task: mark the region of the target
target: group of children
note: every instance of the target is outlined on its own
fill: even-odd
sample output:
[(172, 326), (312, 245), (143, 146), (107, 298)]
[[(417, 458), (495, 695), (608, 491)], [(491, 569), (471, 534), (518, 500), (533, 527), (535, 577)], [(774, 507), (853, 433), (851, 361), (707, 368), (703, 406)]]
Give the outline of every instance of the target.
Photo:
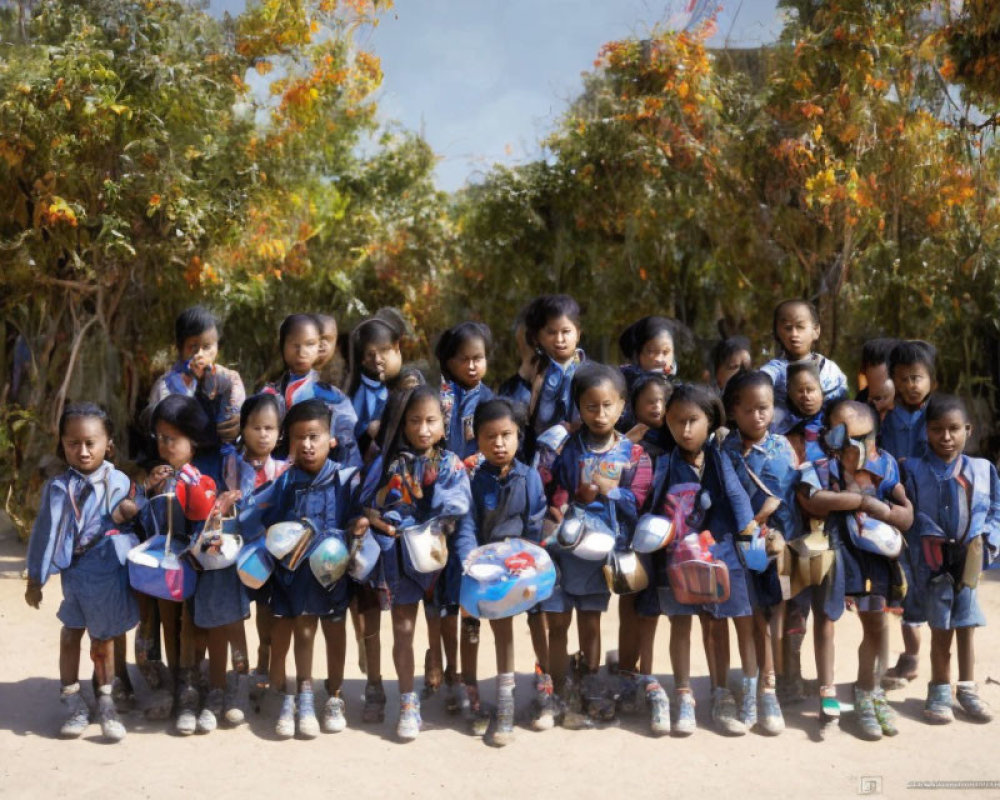
[[(285, 371), (248, 398), (239, 374), (217, 363), (220, 329), (214, 317), (200, 306), (181, 313), (176, 326), (177, 363), (155, 384), (144, 419), (156, 448), (138, 486), (111, 464), (113, 431), (107, 413), (91, 403), (71, 404), (59, 420), (59, 451), (69, 468), (47, 484), (29, 546), (27, 602), (38, 608), (47, 577), (62, 573), (60, 676), (67, 717), (60, 734), (79, 737), (92, 719), (78, 682), (83, 630), (91, 637), (97, 721), (110, 741), (125, 735), (114, 701), (132, 691), (124, 665), (124, 633), (137, 626), (135, 660), (159, 700), (147, 713), (174, 716), (177, 733), (190, 734), (244, 721), (245, 690), (275, 697), (277, 736), (312, 737), (347, 725), (342, 695), (348, 616), (352, 618), (365, 678), (363, 722), (384, 720), (380, 619), (389, 610), (400, 705), (395, 732), (404, 741), (419, 735), (421, 701), (441, 690), (448, 708), (497, 747), (510, 742), (514, 728), (513, 618), (489, 619), (496, 646), (497, 697), (491, 713), (478, 694), (477, 673), (480, 621), (459, 604), (463, 572), (475, 547), (515, 536), (545, 546), (557, 568), (556, 588), (526, 614), (536, 661), (530, 727), (590, 728), (624, 711), (646, 709), (653, 734), (690, 735), (696, 728), (690, 664), (692, 620), (699, 618), (711, 685), (711, 718), (719, 732), (778, 734), (785, 728), (780, 705), (804, 699), (798, 652), (811, 615), (823, 736), (838, 728), (840, 712), (834, 682), (834, 626), (850, 608), (863, 626), (854, 701), (860, 735), (869, 740), (898, 732), (885, 692), (917, 677), (921, 625), (931, 627), (931, 672), (924, 717), (934, 724), (953, 720), (951, 640), (958, 638), (957, 703), (971, 720), (988, 721), (992, 715), (975, 684), (973, 633), (985, 621), (976, 597), (979, 577), (1000, 549), (1000, 485), (992, 463), (963, 454), (971, 423), (960, 399), (935, 392), (935, 348), (922, 341), (872, 340), (862, 352), (863, 392), (853, 401), (838, 365), (816, 352), (821, 330), (816, 309), (803, 299), (781, 302), (774, 311), (775, 358), (754, 371), (749, 342), (736, 337), (718, 344), (707, 384), (682, 382), (675, 355), (676, 324), (662, 317), (644, 317), (622, 333), (622, 367), (588, 361), (579, 347), (582, 314), (571, 296), (545, 295), (530, 302), (516, 322), (519, 370), (493, 392), (486, 382), (493, 337), (483, 323), (463, 322), (441, 334), (436, 347), (440, 385), (402, 362), (403, 319), (385, 309), (352, 329), (343, 390), (330, 380), (338, 333), (332, 317), (294, 313), (281, 324), (278, 344)], [(277, 524), (299, 522), (309, 534), (260, 587), (247, 588), (235, 564), (201, 571), (190, 599), (155, 599), (131, 589), (125, 560), (131, 548), (170, 527), (181, 549), (220, 550), (224, 530), (238, 529), (244, 548), (260, 547)], [(618, 592), (617, 662), (601, 674), (601, 618)], [(660, 616), (668, 617), (672, 697), (655, 676), (654, 641)], [(305, 565), (311, 553), (349, 550), (353, 568), (327, 579)], [(447, 545), (431, 571), (406, 536), (421, 525)], [(414, 634), (422, 602), (429, 638), (421, 695), (416, 692)], [(888, 611), (901, 609), (906, 653), (888, 667)], [(317, 630), (324, 638), (327, 670), (322, 705), (316, 703), (312, 667)], [(260, 644), (251, 673), (244, 626), (253, 603)], [(742, 674), (735, 693), (729, 688), (731, 621)], [(374, 542), (378, 560), (367, 570), (353, 569), (361, 544)], [(609, 541), (606, 559), (586, 552), (588, 535)], [(579, 653), (567, 647), (575, 611)], [(294, 682), (285, 677), (289, 649), (294, 657)]]

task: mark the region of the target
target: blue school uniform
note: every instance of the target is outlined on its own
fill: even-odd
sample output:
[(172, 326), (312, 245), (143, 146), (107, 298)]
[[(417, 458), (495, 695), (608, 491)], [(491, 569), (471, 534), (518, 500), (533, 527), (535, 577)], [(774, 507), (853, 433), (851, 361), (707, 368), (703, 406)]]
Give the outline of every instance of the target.
[[(835, 561), (827, 581), (824, 611), (831, 620), (837, 620), (843, 612), (844, 595), (854, 596), (861, 611), (880, 611), (887, 605), (898, 605), (895, 595), (898, 588), (898, 577), (891, 559), (857, 548), (852, 542), (847, 525), (847, 516), (853, 512), (831, 512), (826, 518), (824, 526), (835, 554)], [(886, 452), (876, 450), (865, 463), (862, 469), (873, 479), (875, 497), (885, 503), (892, 503), (891, 494), (900, 481), (899, 468), (894, 458)], [(819, 464), (807, 463), (800, 468), (800, 484), (806, 485), (811, 493), (822, 490), (840, 491), (845, 488), (839, 462), (833, 458)]]
[(471, 471), (470, 483), (473, 527), (478, 546), (507, 538), (519, 537), (535, 542), (540, 542), (542, 537), (542, 526), (547, 507), (542, 481), (537, 471), (515, 459), (506, 475), (501, 476), (499, 468), (484, 460)]
[(217, 364), (199, 380), (190, 370), (190, 361), (177, 360), (170, 369), (155, 382), (149, 396), (149, 408), (154, 407), (161, 400), (170, 395), (176, 394), (196, 398), (214, 422), (219, 423), (239, 414), (246, 397), (246, 393), (242, 379), (237, 371)]
[[(360, 506), (378, 511), (383, 520), (399, 529), (421, 524), (435, 517), (453, 518), (457, 525), (449, 538), (449, 563), (454, 556), (460, 566), (477, 543), (470, 513), (472, 502), (469, 480), (463, 464), (456, 454), (437, 447), (431, 456), (417, 455), (404, 448), (395, 457), (383, 474), (383, 454), (378, 455), (367, 469), (360, 494)], [(370, 582), (372, 586), (387, 591), (391, 605), (418, 603), (441, 578), (441, 572), (421, 573), (414, 569), (401, 537), (388, 536), (373, 528), (373, 532), (382, 552)], [(456, 612), (460, 587), (457, 580), (446, 578), (438, 593), (438, 605)]]
[(880, 448), (889, 453), (900, 463), (909, 458), (920, 458), (928, 453), (928, 448), (925, 417), (926, 404), (912, 412), (899, 405), (888, 411), (880, 426), (878, 440)]
[(668, 547), (653, 554), (653, 567), (650, 587), (640, 594), (635, 606), (641, 615), (650, 616), (658, 614), (686, 616), (706, 612), (717, 618), (745, 617), (752, 613), (748, 572), (744, 567), (734, 537), (754, 521), (750, 501), (733, 468), (731, 461), (712, 445), (704, 447), (705, 458), (701, 473), (685, 460), (679, 450), (673, 450), (660, 459), (653, 481), (651, 513), (664, 514), (667, 497), (673, 487), (680, 484), (700, 484), (701, 488), (691, 513), (685, 522), (691, 532), (710, 531), (716, 543), (711, 547), (712, 556), (725, 563), (729, 573), (730, 597), (723, 603), (699, 605), (684, 604), (676, 600), (669, 584), (667, 569), (672, 548)]
[(463, 461), (476, 453), (478, 449), (473, 430), (473, 416), (478, 405), (491, 399), (493, 394), (489, 387), (481, 383), (470, 389), (465, 389), (455, 381), (442, 379), (440, 393), (445, 432), (444, 444), (447, 449), (459, 456)]
[[(823, 356), (814, 353), (807, 358), (815, 362), (819, 372), (820, 382), (824, 397), (824, 409), (828, 409), (838, 401), (847, 398), (848, 394), (847, 378), (835, 362)], [(774, 384), (774, 396), (775, 414), (771, 429), (780, 433), (779, 426), (784, 415), (788, 413), (787, 400), (787, 369), (790, 362), (787, 358), (774, 358), (760, 368), (771, 378)]]
[[(552, 480), (549, 488), (550, 504), (558, 508), (568, 506), (567, 515), (579, 509), (589, 516), (598, 518), (616, 537), (616, 547), (623, 550), (630, 544), (639, 511), (650, 489), (652, 470), (649, 458), (641, 447), (618, 433), (612, 448), (603, 452), (594, 451), (586, 442), (584, 431), (571, 436), (552, 466)], [(603, 575), (603, 562), (583, 560), (554, 541), (548, 548), (559, 571), (559, 578), (552, 596), (541, 603), (542, 610), (549, 612), (566, 612), (575, 608), (582, 611), (607, 611), (610, 593)], [(600, 493), (592, 503), (582, 507), (573, 500), (583, 474), (618, 479), (618, 485), (606, 495)]]
[[(984, 565), (994, 562), (1000, 552), (1000, 483), (995, 467), (986, 460), (962, 455), (948, 464), (930, 452), (922, 457), (908, 459), (904, 467), (906, 491), (914, 506), (914, 523), (907, 535), (907, 562), (910, 587), (931, 628), (947, 630), (964, 627), (985, 625), (986, 620), (978, 602), (976, 588), (962, 585), (961, 578), (969, 542), (977, 536), (983, 536)], [(945, 540), (943, 563), (935, 570), (925, 560), (921, 539), (925, 537), (939, 537)]]
[(121, 501), (132, 494), (131, 481), (108, 461), (89, 474), (85, 475), (72, 468), (46, 482), (28, 546), (27, 565), (29, 579), (43, 586), (51, 575), (61, 573), (63, 600), (56, 615), (68, 629), (86, 629), (93, 640), (106, 640), (124, 633), (137, 625), (139, 620), (138, 606), (130, 587), (125, 559), (128, 549), (139, 541), (129, 528), (118, 529), (112, 519), (112, 512)]
[[(737, 476), (749, 497), (753, 513), (757, 514), (771, 495), (782, 502), (766, 524), (773, 530), (780, 530), (787, 541), (798, 536), (801, 526), (795, 494), (798, 474), (798, 459), (791, 445), (785, 437), (768, 432), (761, 441), (749, 445), (745, 444), (739, 431), (733, 429), (722, 443), (722, 451), (730, 460)], [(782, 595), (776, 562), (772, 561), (763, 573), (749, 571), (752, 606), (764, 608), (781, 603)]]
[(573, 377), (578, 367), (586, 359), (583, 351), (578, 349), (574, 358), (567, 364), (563, 366), (550, 359), (544, 371), (535, 409), (531, 423), (533, 432), (537, 435), (562, 422), (573, 422), (579, 418), (579, 414), (572, 400), (571, 386)]
[(773, 433), (780, 435), (787, 440), (791, 440), (796, 437), (801, 437), (801, 453), (798, 453), (800, 460), (804, 462), (810, 461), (815, 462), (827, 458), (821, 443), (821, 439), (825, 424), (825, 412), (821, 411), (809, 417), (800, 416), (794, 411), (788, 410), (779, 423), (772, 425), (771, 429)]
[(361, 440), (371, 422), (380, 420), (387, 404), (389, 393), (388, 389), (383, 383), (376, 379), (368, 376), (362, 372), (360, 376), (360, 383), (351, 400), (356, 418), (354, 430), (356, 440)]
[(251, 541), (265, 535), (268, 527), (279, 522), (305, 519), (313, 526), (315, 533), (313, 540), (296, 570), (289, 570), (279, 561), (269, 582), (271, 588), (267, 603), (276, 617), (287, 618), (310, 615), (338, 618), (344, 616), (351, 597), (351, 585), (346, 575), (328, 588), (324, 588), (315, 577), (308, 563), (308, 556), (327, 538), (336, 537), (348, 548), (346, 528), (352, 516), (357, 469), (326, 460), (318, 473), (314, 475), (293, 466), (274, 481), (263, 486), (241, 501), (238, 517), (240, 529), (246, 540)]
[(331, 452), (331, 456), (345, 466), (361, 467), (361, 456), (356, 437), (357, 414), (351, 400), (340, 390), (319, 380), (319, 374), (314, 369), (303, 375), (296, 375), (287, 371), (277, 384), (267, 384), (262, 391), (277, 396), (282, 404), (282, 415), (295, 404), (313, 398), (321, 399), (331, 412), (331, 434), (336, 440), (336, 446)]
[(521, 404), (527, 408), (530, 404), (532, 389), (531, 383), (518, 373), (514, 373), (512, 376), (500, 384), (497, 390), (498, 397), (505, 397), (511, 400), (512, 402)]

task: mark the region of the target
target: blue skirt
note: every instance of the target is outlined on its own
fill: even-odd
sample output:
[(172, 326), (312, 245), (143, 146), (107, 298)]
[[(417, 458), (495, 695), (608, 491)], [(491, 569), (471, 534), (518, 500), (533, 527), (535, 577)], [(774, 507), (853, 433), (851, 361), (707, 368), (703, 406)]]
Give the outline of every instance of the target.
[(113, 537), (105, 536), (102, 540), (72, 562), (70, 566), (61, 572), (63, 599), (56, 615), (65, 627), (73, 629), (86, 629), (92, 640), (107, 640), (126, 633), (140, 622), (138, 604), (129, 582), (127, 567), (121, 563), (115, 549)]
[(305, 558), (296, 571), (290, 571), (280, 564), (276, 566), (275, 571), (269, 582), (271, 589), (267, 602), (274, 616), (281, 618), (292, 618), (305, 615), (328, 616), (343, 616), (350, 602), (350, 581), (345, 577), (341, 578), (328, 591), (317, 581)]
[(244, 620), (249, 616), (249, 599), (246, 588), (240, 580), (236, 564), (222, 569), (204, 571), (199, 574), (194, 595), (191, 600), (193, 619), (196, 626), (205, 629), (214, 628)]

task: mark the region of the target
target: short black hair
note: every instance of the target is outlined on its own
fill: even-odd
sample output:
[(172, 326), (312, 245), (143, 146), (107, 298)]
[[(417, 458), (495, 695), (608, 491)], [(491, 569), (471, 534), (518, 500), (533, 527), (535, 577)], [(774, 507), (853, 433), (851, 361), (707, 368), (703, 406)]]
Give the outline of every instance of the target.
[(571, 320), (579, 330), (580, 324), (581, 312), (577, 301), (569, 295), (563, 294), (551, 294), (540, 296), (531, 301), (524, 311), (525, 332), (527, 341), (533, 346), (537, 346), (537, 335), (550, 320), (557, 319), (564, 316)]
[(736, 335), (719, 341), (712, 347), (711, 356), (713, 373), (718, 371), (730, 358), (740, 352), (744, 352), (751, 353), (751, 344), (748, 338), (740, 335)]
[(416, 366), (412, 364), (402, 365), (399, 373), (394, 377), (386, 381), (386, 387), (390, 393), (398, 390), (408, 381), (412, 382), (416, 385), (427, 385), (426, 375)]
[(196, 451), (216, 445), (218, 442), (214, 423), (208, 415), (200, 402), (194, 398), (184, 395), (172, 394), (159, 401), (152, 411), (151, 428), (154, 434), (158, 422), (163, 421), (178, 429), (184, 436), (191, 440)]
[(113, 423), (107, 411), (101, 406), (92, 402), (77, 402), (65, 406), (59, 418), (58, 427), (57, 456), (65, 461), (65, 453), (61, 440), (70, 421), (74, 419), (92, 418), (100, 421), (110, 442), (113, 437)]
[(773, 315), (772, 328), (772, 334), (780, 352), (784, 354), (784, 348), (778, 335), (778, 324), (782, 315), (787, 309), (798, 306), (806, 309), (815, 325), (820, 326), (820, 319), (818, 311), (814, 304), (804, 298), (790, 298), (782, 301), (775, 307)]
[(441, 334), (435, 348), (435, 355), (438, 359), (442, 376), (449, 380), (456, 379), (450, 373), (447, 366), (447, 361), (451, 359), (465, 343), (477, 339), (483, 342), (485, 352), (488, 358), (492, 347), (492, 335), (489, 327), (484, 323), (472, 321), (465, 321), (446, 330)]
[(926, 423), (935, 421), (949, 413), (956, 411), (960, 412), (966, 423), (971, 422), (966, 405), (962, 399), (954, 395), (934, 392), (930, 397), (924, 413)]
[(321, 334), (325, 326), (329, 324), (335, 329), (338, 327), (337, 322), (335, 317), (331, 315), (323, 313), (313, 313), (311, 315), (317, 323), (318, 328)]
[(627, 397), (628, 393), (626, 381), (620, 370), (610, 366), (596, 362), (585, 362), (578, 367), (573, 376), (571, 386), (572, 399), (575, 406), (579, 407), (579, 401), (585, 392), (605, 382), (610, 383), (615, 390), (624, 401)]
[(931, 344), (922, 340), (902, 340), (892, 349), (889, 358), (889, 377), (892, 378), (894, 370), (900, 366), (922, 365), (926, 367), (932, 381), (936, 380), (936, 348)]
[(741, 393), (746, 389), (767, 387), (773, 391), (774, 386), (773, 381), (767, 373), (759, 370), (747, 370), (742, 368), (729, 379), (722, 393), (722, 402), (727, 415), (732, 415), (733, 410), (740, 402)]
[(221, 336), (221, 329), (219, 321), (213, 313), (203, 306), (194, 306), (186, 309), (179, 314), (175, 321), (175, 341), (178, 352), (182, 349), (185, 341), (191, 337), (198, 336), (213, 328), (217, 330)]
[(527, 422), (527, 410), (523, 404), (516, 403), (505, 397), (495, 397), (477, 405), (473, 418), (473, 433), (477, 437), (483, 425), (496, 420), (509, 419), (517, 426), (520, 437)]
[(862, 371), (869, 367), (878, 366), (884, 364), (888, 364), (891, 352), (900, 342), (899, 338), (885, 337), (880, 337), (867, 340), (862, 345), (860, 367)]
[(301, 422), (318, 421), (324, 422), (327, 429), (331, 426), (332, 415), (330, 409), (323, 400), (314, 397), (295, 404), (286, 413), (281, 427), (286, 440), (290, 439), (289, 434), (293, 425)]
[(725, 415), (721, 400), (716, 393), (708, 387), (695, 384), (681, 384), (676, 386), (667, 401), (666, 408), (667, 410), (681, 403), (688, 403), (700, 408), (709, 420), (709, 433), (715, 432), (723, 424)]
[(282, 421), (283, 409), (283, 404), (278, 395), (268, 392), (264, 392), (247, 397), (240, 409), (240, 429), (241, 431), (248, 423), (250, 417), (259, 410), (270, 407), (274, 410), (280, 426)]
[(661, 316), (647, 316), (638, 320), (626, 328), (620, 336), (618, 341), (621, 352), (629, 361), (635, 361), (645, 344), (663, 334), (667, 334), (670, 338), (672, 343), (676, 343), (675, 331), (676, 327), (673, 321)]

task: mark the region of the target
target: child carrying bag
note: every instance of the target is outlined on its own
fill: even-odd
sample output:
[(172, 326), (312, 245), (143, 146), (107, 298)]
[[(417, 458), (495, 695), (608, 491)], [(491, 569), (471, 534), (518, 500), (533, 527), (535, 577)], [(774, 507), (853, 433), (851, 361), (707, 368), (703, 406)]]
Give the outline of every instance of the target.
[(726, 564), (715, 559), (709, 548), (716, 542), (709, 531), (704, 531), (699, 534), (691, 533), (676, 541), (672, 550), (667, 570), (668, 580), (672, 592), (677, 602), (689, 605), (723, 603), (729, 599), (730, 591), (729, 573)]

